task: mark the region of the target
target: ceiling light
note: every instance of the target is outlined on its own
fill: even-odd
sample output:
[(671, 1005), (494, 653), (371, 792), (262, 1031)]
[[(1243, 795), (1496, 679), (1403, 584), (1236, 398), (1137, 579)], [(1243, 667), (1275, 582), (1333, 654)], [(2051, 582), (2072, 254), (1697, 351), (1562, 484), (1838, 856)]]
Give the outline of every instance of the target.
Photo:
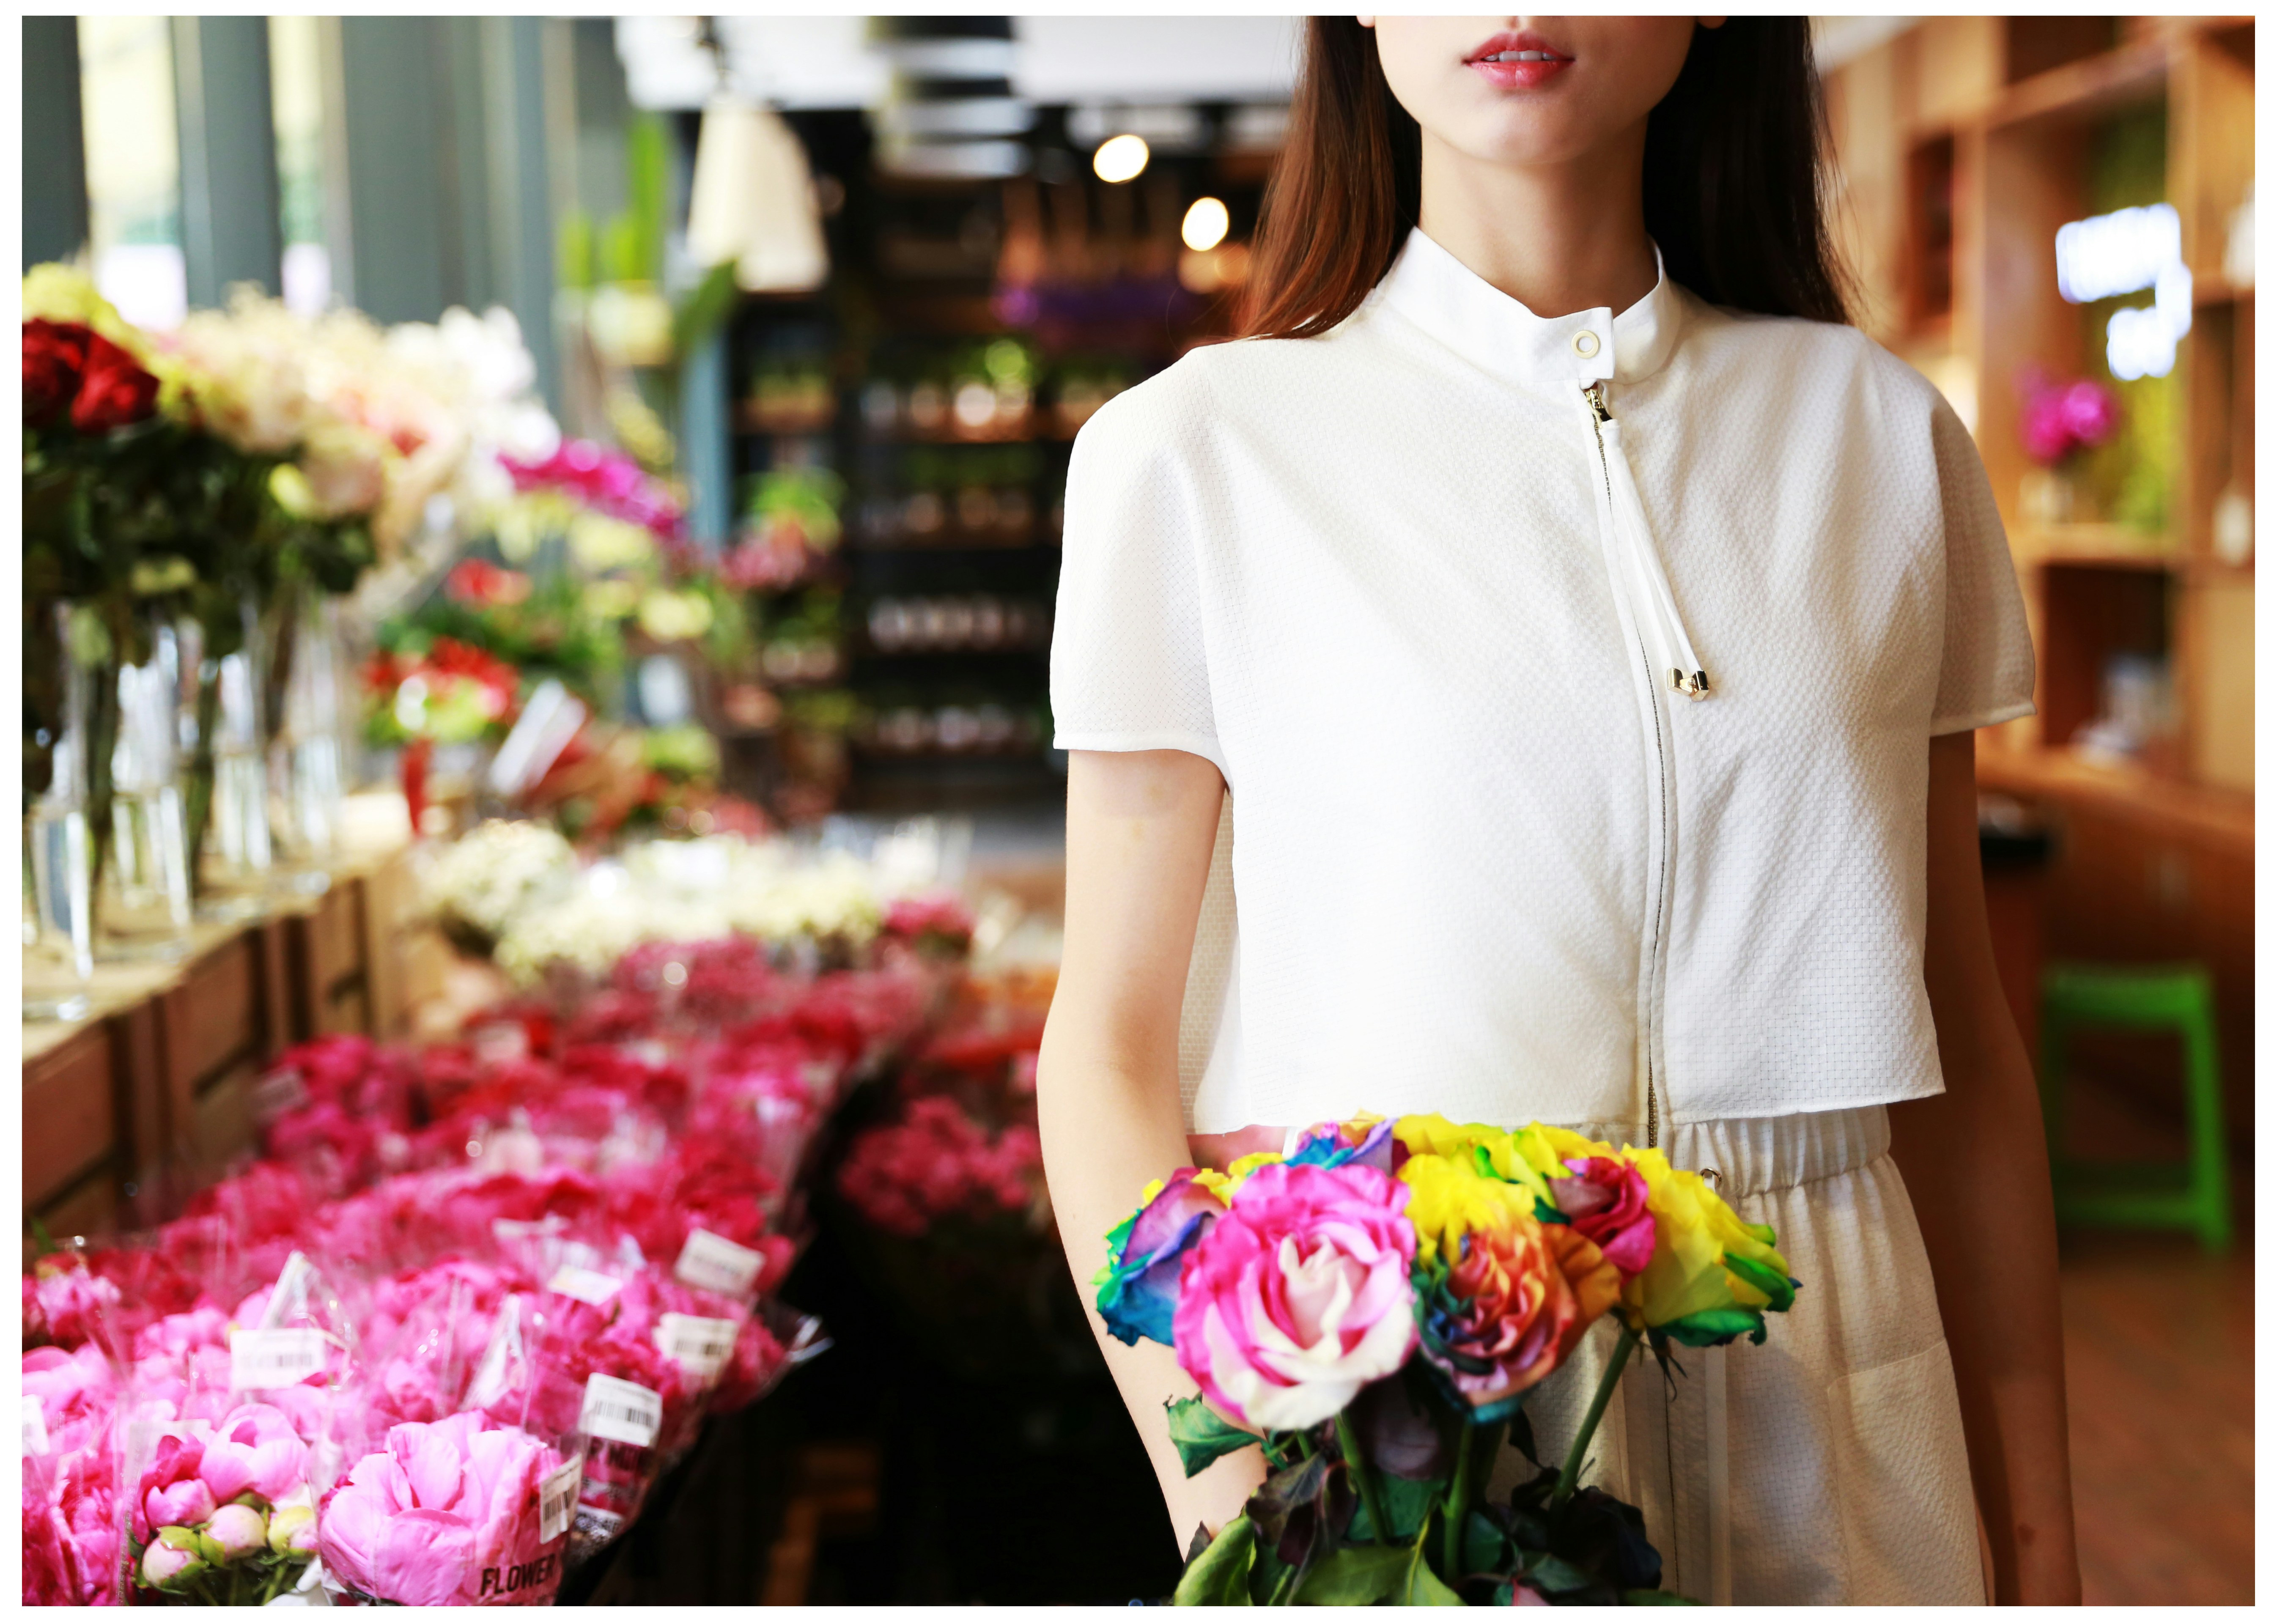
[(1099, 178), (1111, 184), (1125, 183), (1137, 178), (1146, 167), (1151, 154), (1145, 140), (1135, 134), (1124, 133), (1114, 136), (1101, 143), (1094, 154), (1093, 169)]
[(1226, 205), (1217, 198), (1206, 196), (1194, 201), (1184, 215), (1181, 230), (1182, 238), (1187, 248), (1198, 252), (1204, 252), (1215, 247), (1225, 239), (1230, 227), (1230, 216)]

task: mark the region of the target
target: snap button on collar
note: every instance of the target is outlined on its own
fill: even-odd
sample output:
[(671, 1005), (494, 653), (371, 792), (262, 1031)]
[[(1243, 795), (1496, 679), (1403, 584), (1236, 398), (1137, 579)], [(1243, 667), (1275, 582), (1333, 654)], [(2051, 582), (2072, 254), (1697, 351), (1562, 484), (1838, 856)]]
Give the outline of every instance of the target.
[(1585, 359), (1595, 356), (1600, 348), (1600, 340), (1595, 332), (1585, 329), (1576, 333), (1573, 338), (1572, 346), (1576, 354)]

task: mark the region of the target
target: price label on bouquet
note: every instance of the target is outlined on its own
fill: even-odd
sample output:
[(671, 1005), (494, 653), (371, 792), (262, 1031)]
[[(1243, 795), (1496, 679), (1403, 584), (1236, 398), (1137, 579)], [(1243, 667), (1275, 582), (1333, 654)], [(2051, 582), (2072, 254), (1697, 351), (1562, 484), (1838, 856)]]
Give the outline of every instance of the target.
[(519, 1020), (491, 1023), (476, 1029), (472, 1035), (472, 1044), (476, 1058), (486, 1065), (499, 1065), (519, 1061), (528, 1057), (529, 1047), (527, 1029)]
[(699, 1228), (690, 1231), (674, 1269), (675, 1277), (687, 1286), (736, 1297), (749, 1293), (765, 1261), (761, 1254)]
[(661, 1315), (655, 1333), (656, 1342), (665, 1356), (701, 1378), (709, 1380), (723, 1368), (734, 1352), (738, 1327), (734, 1320), (696, 1316), (668, 1312)]
[(652, 1445), (660, 1431), (663, 1416), (662, 1399), (656, 1391), (627, 1381), (597, 1373), (588, 1377), (578, 1430), (590, 1436), (643, 1447)]
[(566, 1265), (557, 1270), (548, 1282), (548, 1290), (584, 1302), (597, 1308), (606, 1304), (622, 1289), (621, 1282), (604, 1273), (577, 1265)]
[(287, 1067), (270, 1072), (255, 1085), (252, 1098), (252, 1109), (256, 1123), (270, 1123), (290, 1112), (301, 1109), (310, 1102), (301, 1071), (296, 1067)]
[(293, 1386), (325, 1369), (327, 1341), (321, 1331), (308, 1326), (266, 1329), (245, 1328), (232, 1331), (230, 1342), (231, 1386), (236, 1391), (260, 1391)]
[(26, 1394), (21, 1399), (22, 1449), (27, 1457), (44, 1455), (50, 1452), (50, 1445), (42, 1402), (36, 1395)]
[(567, 1461), (542, 1479), (539, 1486), (540, 1506), (539, 1544), (548, 1544), (569, 1531), (583, 1477), (583, 1457)]

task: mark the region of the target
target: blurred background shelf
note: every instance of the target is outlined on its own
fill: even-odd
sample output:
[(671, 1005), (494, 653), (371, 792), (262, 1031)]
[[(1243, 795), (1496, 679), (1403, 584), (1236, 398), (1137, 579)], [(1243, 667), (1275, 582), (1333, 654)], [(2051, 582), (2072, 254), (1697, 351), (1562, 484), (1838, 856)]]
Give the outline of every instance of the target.
[[(1828, 106), (1845, 187), (1837, 219), (1861, 282), (1862, 325), (1938, 385), (1976, 437), (2010, 538), (2037, 650), (2037, 714), (1978, 735), (1979, 788), (2027, 812), (2054, 837), (2032, 902), (2050, 957), (2126, 963), (2196, 957), (2212, 969), (2235, 1144), (2250, 1145), (2252, 1062), (2253, 567), (2253, 298), (2250, 257), (2234, 259), (2233, 234), (2250, 232), (2254, 21), (2250, 18), (1936, 17), (1872, 38), (1827, 66)], [(2073, 304), (2060, 292), (2055, 235), (2066, 224), (2163, 201), (2177, 213), (2191, 320), (2165, 374), (2117, 378), (2103, 354), (2109, 316), (2142, 294)], [(2035, 374), (2086, 379), (2110, 389), (2121, 408), (2117, 436), (2049, 473), (2029, 455), (2022, 419)], [(2125, 760), (2096, 757), (2128, 693), (2156, 695), (2163, 720)], [(2160, 1109), (2169, 1104), (2156, 1057), (2120, 1057), (2111, 1064), (2116, 1085)], [(2052, 493), (2074, 509), (2061, 523), (2045, 511)]]

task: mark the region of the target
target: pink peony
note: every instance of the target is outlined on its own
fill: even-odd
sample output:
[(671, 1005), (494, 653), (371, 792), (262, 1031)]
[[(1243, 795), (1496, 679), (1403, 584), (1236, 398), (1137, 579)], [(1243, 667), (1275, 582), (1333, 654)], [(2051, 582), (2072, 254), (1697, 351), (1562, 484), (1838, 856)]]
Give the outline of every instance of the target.
[(121, 1292), (117, 1285), (90, 1271), (82, 1261), (73, 1258), (65, 1261), (42, 1260), (34, 1274), (24, 1277), (24, 1317), (27, 1339), (40, 1332), (62, 1347), (74, 1348), (92, 1339), (104, 1319), (116, 1312), (121, 1302)]
[(1307, 1427), (1337, 1414), (1368, 1383), (1390, 1375), (1404, 1365), (1417, 1338), (1409, 1270), (1417, 1247), (1413, 1224), (1402, 1215), (1409, 1193), (1400, 1183), (1363, 1164), (1330, 1168), (1272, 1164), (1259, 1168), (1242, 1184), (1229, 1208), (1186, 1258), (1173, 1326), (1177, 1360), (1214, 1405), (1230, 1417), (1270, 1431)]
[(318, 1521), (318, 1548), (328, 1571), (364, 1597), (410, 1605), (472, 1605), (545, 1601), (558, 1587), (562, 1540), (539, 1541), (539, 1483), (560, 1460), (554, 1452), (520, 1430), (498, 1426), (477, 1414), (461, 1414), (432, 1424), (407, 1423), (390, 1429), (384, 1449), (357, 1460), (345, 1482), (324, 1496)]
[(154, 1529), (171, 1526), (191, 1527), (203, 1522), (213, 1513), (217, 1503), (209, 1485), (198, 1475), (203, 1448), (194, 1438), (161, 1437), (152, 1461), (142, 1475), (135, 1510), (137, 1540), (148, 1541)]
[(204, 1445), (199, 1473), (217, 1502), (232, 1500), (248, 1491), (274, 1505), (306, 1479), (309, 1452), (294, 1425), (283, 1411), (267, 1403), (244, 1404), (224, 1417)]
[(22, 1355), (22, 1393), (40, 1403), (51, 1452), (60, 1455), (74, 1452), (88, 1446), (108, 1423), (118, 1401), (118, 1383), (107, 1361), (91, 1346), (69, 1353), (52, 1346), (30, 1350)]

